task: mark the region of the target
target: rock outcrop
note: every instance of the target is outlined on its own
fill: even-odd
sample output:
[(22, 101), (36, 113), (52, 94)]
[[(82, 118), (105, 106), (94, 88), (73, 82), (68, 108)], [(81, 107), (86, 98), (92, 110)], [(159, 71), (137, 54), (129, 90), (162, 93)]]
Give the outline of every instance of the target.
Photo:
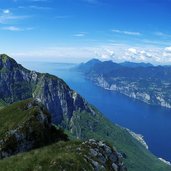
[[(62, 129), (57, 129), (51, 122), (51, 117), (50, 115), (44, 106), (38, 102), (36, 101), (28, 100), (25, 102), (21, 102), (17, 104), (13, 104), (18, 108), (21, 108), (21, 114), (20, 112), (21, 118), (20, 116), (21, 121), (19, 124), (9, 130), (2, 132), (3, 130), (1, 131), (0, 140), (0, 159), (8, 157), (19, 153), (28, 151), (37, 148), (62, 140), (64, 141), (68, 140), (67, 135), (63, 133)], [(14, 114), (8, 112), (9, 118)], [(0, 114), (1, 114), (2, 117), (3, 110), (2, 110)]]
[[(10, 155), (17, 159), (18, 156), (16, 154), (36, 149), (41, 151), (41, 147), (53, 144), (57, 144), (57, 142), (62, 141), (67, 141), (66, 143), (71, 152), (72, 150), (72, 155), (78, 156), (82, 160), (89, 166), (90, 170), (95, 171), (111, 170), (112, 171), (125, 171), (127, 170), (123, 162), (123, 154), (119, 153), (111, 146), (103, 142), (92, 139), (86, 140), (88, 141), (78, 142), (70, 141), (65, 133), (59, 128), (53, 125), (51, 121), (51, 117), (44, 105), (36, 100), (28, 99), (23, 101), (12, 104), (5, 108), (0, 111), (0, 118), (1, 120), (8, 115), (6, 122), (11, 124), (9, 127), (5, 122), (1, 125), (0, 132), (0, 159), (8, 158), (10, 162)], [(66, 162), (65, 157), (59, 162), (63, 162), (63, 169), (68, 168), (68, 162)], [(72, 160), (73, 169), (77, 163), (77, 158)], [(20, 119), (20, 121), (13, 119), (17, 115)], [(47, 147), (47, 151), (51, 149), (51, 146)], [(21, 155), (27, 155), (27, 152)], [(48, 163), (46, 167), (50, 167)], [(71, 146), (75, 143), (74, 147)], [(22, 167), (17, 168), (20, 170)], [(83, 168), (85, 165), (83, 163)]]
[[(83, 142), (82, 145), (83, 147), (88, 149), (88, 154), (84, 156), (86, 160), (90, 163), (91, 163), (93, 170), (98, 171), (104, 171), (108, 170), (113, 171), (127, 171), (127, 169), (123, 162), (123, 155), (120, 153), (119, 153), (110, 146), (105, 143), (101, 141), (97, 141), (93, 139), (90, 139), (90, 140)], [(81, 152), (82, 148), (79, 148), (78, 151)]]
[(25, 153), (11, 157), (7, 158), (4, 160), (0, 160), (1, 171), (7, 171), (5, 170), (11, 171), (15, 170), (19, 171), (28, 170), (42, 170), (55, 171), (53, 170), (62, 171), (118, 171), (127, 171), (127, 169), (123, 163), (123, 156), (111, 147), (105, 143), (101, 141), (96, 141), (93, 139), (82, 142), (72, 141), (55, 143), (46, 147), (33, 150), (30, 152)]

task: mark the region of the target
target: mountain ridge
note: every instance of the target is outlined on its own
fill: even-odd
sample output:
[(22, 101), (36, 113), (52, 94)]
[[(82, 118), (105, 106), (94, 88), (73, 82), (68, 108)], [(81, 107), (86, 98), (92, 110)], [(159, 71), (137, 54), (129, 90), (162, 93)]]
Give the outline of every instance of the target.
[(107, 61), (103, 62), (97, 63), (92, 66), (89, 65), (89, 63), (85, 63), (80, 65), (76, 68), (85, 74), (85, 76), (99, 86), (108, 90), (115, 91), (130, 97), (144, 102), (152, 105), (156, 105), (168, 108), (171, 108), (171, 98), (169, 95), (171, 92), (171, 77), (170, 79), (171, 71), (171, 67), (169, 66), (149, 66), (147, 67), (135, 65), (130, 67), (114, 63), (110, 61)]
[[(138, 167), (140, 171), (146, 168), (150, 171), (155, 170), (165, 171), (169, 171), (170, 167), (159, 160), (152, 154), (125, 129), (112, 123), (103, 117), (103, 116), (96, 108), (91, 105), (77, 93), (69, 88), (64, 81), (55, 76), (48, 74), (44, 74), (38, 73), (34, 71), (30, 71), (24, 68), (19, 64), (12, 66), (7, 59), (3, 65), (3, 70), (1, 66), (0, 75), (0, 93), (1, 101), (5, 101), (7, 105), (4, 109), (9, 107), (8, 105), (16, 101), (24, 100), (30, 96), (34, 98), (40, 103), (42, 103), (51, 115), (53, 123), (62, 128), (63, 128), (70, 138), (75, 140), (78, 139), (85, 141), (92, 138), (101, 141), (106, 141), (114, 147), (119, 151), (123, 151), (127, 157), (124, 161), (127, 167), (134, 171), (136, 171)], [(14, 116), (9, 114), (7, 117)]]
[[(47, 73), (43, 74), (34, 71), (30, 71), (17, 64), (16, 61), (6, 55), (0, 55), (0, 67), (1, 71), (0, 76), (0, 88), (1, 86), (0, 95), (0, 100), (6, 103), (12, 103), (30, 98), (35, 98), (42, 102), (45, 105), (52, 115), (52, 119), (54, 123), (60, 123), (64, 117), (71, 119), (70, 118), (74, 110), (76, 110), (80, 108), (89, 110), (85, 103), (84, 99), (80, 98), (80, 95), (75, 92), (76, 91), (71, 90), (63, 80), (51, 75)], [(65, 92), (64, 94), (59, 96), (60, 92)], [(4, 69), (7, 71), (2, 71)], [(5, 92), (2, 90), (6, 90)], [(47, 103), (48, 100), (48, 105)]]
[(150, 67), (154, 66), (150, 63), (146, 63), (142, 62), (138, 63), (126, 61), (118, 64), (121, 64), (119, 65), (130, 67), (134, 67), (132, 68), (137, 67)]

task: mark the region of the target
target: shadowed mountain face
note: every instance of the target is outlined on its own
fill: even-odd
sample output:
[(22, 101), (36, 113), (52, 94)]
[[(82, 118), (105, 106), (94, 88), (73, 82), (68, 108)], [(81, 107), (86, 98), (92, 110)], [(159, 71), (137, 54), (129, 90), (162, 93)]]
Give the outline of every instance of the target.
[(129, 62), (124, 62), (119, 64), (126, 67), (133, 67), (131, 68), (142, 67), (152, 67), (153, 65), (149, 63), (145, 63), (143, 62), (139, 63)]
[(57, 124), (64, 120), (69, 120), (72, 116), (74, 111), (79, 110), (89, 110), (86, 103), (76, 92), (72, 90), (66, 85), (64, 81), (54, 76), (47, 74), (42, 74), (32, 71), (26, 69), (20, 65), (16, 63), (16, 61), (6, 55), (0, 55), (0, 97), (1, 103), (8, 103), (8, 104), (22, 100), (30, 98), (35, 98), (45, 105), (52, 115), (52, 121)]
[[(4, 136), (0, 139), (0, 144), (4, 150), (1, 155), (3, 157), (4, 151), (11, 155), (11, 150), (15, 154), (19, 151), (25, 151), (38, 147), (41, 142), (37, 138), (37, 134), (41, 137), (42, 143), (46, 144), (54, 140), (54, 132), (50, 129), (55, 127), (51, 126), (51, 122), (47, 122), (48, 118), (46, 111), (42, 110), (41, 106), (34, 105), (30, 106), (30, 103), (24, 107), (18, 103), (13, 105), (12, 103), (30, 98), (43, 105), (50, 115), (54, 123), (65, 129), (70, 138), (83, 140), (92, 139), (107, 141), (128, 158), (124, 162), (131, 171), (143, 171), (145, 169), (151, 171), (155, 170), (158, 171), (169, 171), (170, 167), (159, 160), (152, 154), (137, 140), (125, 129), (113, 124), (103, 117), (103, 116), (99, 111), (89, 104), (78, 94), (69, 88), (63, 80), (49, 74), (43, 74), (33, 71), (29, 71), (18, 64), (11, 58), (6, 55), (0, 55), (0, 114), (2, 123), (1, 124), (1, 132)], [(108, 160), (104, 159), (103, 155), (99, 157), (104, 152), (102, 151), (99, 153), (97, 149), (90, 149), (92, 155), (96, 156), (97, 161), (92, 160), (92, 156), (86, 160), (93, 162), (93, 168), (104, 166), (105, 168), (110, 163), (110, 169), (113, 159)], [(40, 161), (35, 162), (43, 162), (42, 154), (47, 154), (48, 150), (53, 151), (49, 146), (45, 151), (41, 149), (34, 155), (36, 159), (40, 153)], [(113, 170), (119, 170), (124, 166), (122, 161), (119, 161), (119, 154), (116, 164), (112, 165)], [(22, 120), (28, 117), (33, 108), (33, 118)], [(53, 133), (50, 140), (46, 139), (49, 131)], [(72, 156), (77, 157), (75, 161), (71, 160), (72, 162), (76, 162), (78, 157), (78, 150)], [(27, 134), (27, 136), (23, 138), (23, 124)], [(0, 167), (6, 168), (6, 164), (4, 162), (0, 162)], [(27, 149), (27, 143), (34, 145), (31, 148)], [(63, 156), (69, 156), (64, 149), (65, 154), (61, 153), (59, 154)], [(36, 132), (31, 130), (28, 125), (35, 128)], [(31, 160), (25, 162), (25, 168), (28, 165)], [(95, 64), (100, 61), (95, 60), (91, 65)], [(7, 135), (10, 135), (8, 139), (2, 138)], [(13, 148), (13, 140), (11, 144), (11, 136), (15, 143)], [(20, 145), (26, 147), (26, 150), (23, 150)], [(111, 61), (109, 68), (112, 68), (113, 64)], [(54, 162), (58, 162), (61, 163), (61, 158)], [(29, 157), (31, 153), (22, 156)], [(14, 160), (5, 160), (10, 163)], [(21, 168), (19, 162), (17, 168)], [(99, 149), (106, 147), (102, 145)], [(50, 165), (43, 165), (47, 168)], [(32, 141), (32, 137), (35, 137), (34, 141)], [(16, 127), (10, 127), (16, 124)], [(93, 144), (97, 144), (96, 140)], [(108, 66), (108, 63), (104, 64)], [(9, 105), (12, 104), (12, 108)], [(38, 124), (41, 127), (37, 127)], [(28, 138), (31, 137), (31, 141)], [(71, 149), (66, 145), (67, 148)]]
[[(37, 170), (37, 165), (43, 169), (41, 170), (74, 170), (92, 170), (106, 170), (117, 171), (121, 170), (125, 171), (127, 170), (123, 162), (123, 158), (122, 154), (113, 149), (114, 148), (101, 141), (97, 141), (92, 139), (84, 142), (78, 141), (70, 141), (67, 136), (62, 129), (58, 128), (51, 123), (51, 119), (50, 115), (44, 106), (39, 102), (35, 100), (31, 99), (27, 99), (20, 102), (15, 103), (6, 107), (0, 111), (0, 165), (1, 171), (11, 171), (15, 170), (19, 171), (28, 170)], [(18, 153), (24, 153), (19, 155)]]
[(119, 64), (109, 61), (101, 62), (94, 59), (78, 66), (78, 69), (83, 72), (88, 79), (92, 80), (95, 84), (109, 90), (117, 91), (128, 96), (142, 101), (149, 104), (161, 106), (171, 108), (171, 95), (170, 97), (171, 91), (171, 66), (154, 66), (150, 64), (142, 63), (132, 63), (128, 62)]
[(19, 153), (24, 152), (50, 144), (60, 141), (66, 141), (68, 140), (67, 135), (63, 133), (62, 129), (57, 129), (51, 122), (51, 117), (46, 108), (40, 103), (35, 100), (29, 99), (28, 99), (17, 103), (15, 103), (1, 110), (0, 111), (0, 126), (1, 124), (0, 131), (0, 159), (8, 157)]

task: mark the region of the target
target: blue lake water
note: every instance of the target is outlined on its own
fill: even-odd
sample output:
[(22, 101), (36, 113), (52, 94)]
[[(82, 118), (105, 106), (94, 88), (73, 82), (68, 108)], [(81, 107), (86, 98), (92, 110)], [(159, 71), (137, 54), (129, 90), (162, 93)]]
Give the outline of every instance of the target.
[(105, 90), (95, 85), (90, 81), (85, 79), (81, 73), (74, 71), (70, 69), (75, 65), (73, 64), (46, 63), (36, 62), (33, 63), (29, 62), (24, 62), (23, 65), (29, 69), (38, 71), (43, 72), (47, 72), (56, 75), (64, 80), (71, 88), (75, 90), (80, 94), (92, 104), (98, 108), (107, 118), (113, 122), (118, 124), (124, 127), (126, 127), (139, 134), (142, 134), (149, 147), (149, 150), (155, 154), (156, 156), (161, 157), (171, 162), (171, 110), (161, 107), (151, 106), (142, 102), (137, 101), (125, 96), (118, 93)]

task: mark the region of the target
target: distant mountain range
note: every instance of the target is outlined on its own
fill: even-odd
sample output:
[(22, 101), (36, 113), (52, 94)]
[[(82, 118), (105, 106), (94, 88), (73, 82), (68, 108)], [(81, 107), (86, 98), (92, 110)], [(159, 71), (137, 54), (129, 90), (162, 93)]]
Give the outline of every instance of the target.
[(153, 105), (163, 106), (164, 107), (171, 108), (171, 66), (154, 66), (148, 63), (137, 63), (125, 62), (120, 64), (109, 61), (102, 62), (96, 59), (92, 59), (86, 63), (83, 63), (78, 66), (77, 69), (84, 73), (87, 78), (93, 81), (97, 85), (106, 89), (119, 92), (130, 97), (144, 102)]
[[(149, 171), (167, 171), (171, 170), (170, 166), (161, 161), (147, 150), (142, 143), (135, 138), (135, 134), (131, 133), (126, 129), (112, 123), (103, 117), (103, 116), (96, 108), (91, 105), (76, 92), (70, 88), (64, 81), (57, 77), (46, 73), (43, 74), (25, 69), (13, 59), (3, 53), (0, 57), (0, 159), (6, 158), (0, 161), (0, 170), (5, 171), (11, 171), (15, 170), (19, 171), (28, 170), (66, 170), (70, 171), (91, 170), (101, 170), (126, 171), (127, 169), (133, 171), (144, 171), (144, 168)], [(93, 65), (89, 69), (95, 65), (98, 61), (94, 60), (89, 63)], [(111, 67), (114, 64), (110, 62)]]
[(153, 65), (149, 63), (145, 63), (143, 62), (139, 63), (129, 62), (125, 62), (121, 63), (118, 63), (121, 65), (127, 67), (133, 67), (131, 68), (140, 67), (152, 67)]

